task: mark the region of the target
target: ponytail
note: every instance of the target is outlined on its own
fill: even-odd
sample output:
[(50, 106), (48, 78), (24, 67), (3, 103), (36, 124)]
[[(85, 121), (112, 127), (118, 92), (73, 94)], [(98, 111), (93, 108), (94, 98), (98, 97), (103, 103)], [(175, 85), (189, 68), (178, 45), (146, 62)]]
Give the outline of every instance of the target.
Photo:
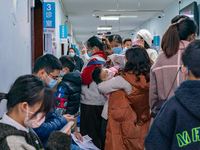
[(106, 56), (110, 55), (114, 53), (112, 50), (109, 40), (105, 38), (103, 38), (102, 41), (104, 45), (103, 48), (104, 53)]
[(4, 99), (7, 99), (8, 98), (8, 94), (2, 93), (0, 93), (0, 101)]
[(165, 33), (162, 39), (161, 46), (161, 47), (165, 54), (167, 58), (169, 58), (173, 56), (178, 52), (179, 46), (179, 42), (182, 40), (187, 40), (189, 36), (190, 35), (195, 34), (197, 30), (197, 27), (194, 21), (186, 18), (187, 19), (182, 19), (180, 20), (176, 23), (171, 24), (170, 26)]
[(176, 54), (178, 50), (179, 46), (179, 43), (180, 39), (178, 31), (179, 25), (179, 23), (174, 23), (173, 25), (172, 23), (165, 33), (162, 39), (161, 46), (161, 47), (165, 54), (167, 58), (169, 58)]
[(104, 51), (104, 54), (107, 56), (113, 54), (113, 52), (109, 41), (107, 41), (109, 40), (105, 38), (101, 39), (99, 37), (95, 36), (91, 37), (87, 42), (87, 47), (89, 47), (93, 48), (94, 46), (98, 47), (100, 51)]

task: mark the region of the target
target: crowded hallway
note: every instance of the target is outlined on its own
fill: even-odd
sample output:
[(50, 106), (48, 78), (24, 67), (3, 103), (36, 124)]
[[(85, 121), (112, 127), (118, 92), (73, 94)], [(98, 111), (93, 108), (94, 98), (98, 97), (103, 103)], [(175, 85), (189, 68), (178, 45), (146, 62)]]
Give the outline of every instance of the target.
[(200, 35), (199, 31), (200, 7), (200, 0), (170, 0), (166, 1), (156, 0), (147, 1), (143, 0), (103, 0), (99, 1), (81, 0), (15, 0), (7, 1), (2, 1), (0, 18), (2, 22), (0, 30), (0, 70), (0, 150), (180, 150), (200, 150), (200, 67)]

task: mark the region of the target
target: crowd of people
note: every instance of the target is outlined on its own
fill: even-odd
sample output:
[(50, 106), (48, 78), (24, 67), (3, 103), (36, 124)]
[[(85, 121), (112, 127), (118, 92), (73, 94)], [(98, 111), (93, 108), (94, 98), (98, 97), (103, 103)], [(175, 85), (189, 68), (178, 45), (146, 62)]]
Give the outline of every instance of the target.
[[(200, 122), (199, 106), (200, 94), (199, 90), (200, 86), (200, 40), (195, 40), (195, 35), (197, 31), (197, 27), (194, 21), (185, 16), (179, 15), (172, 19), (172, 23), (163, 36), (161, 44), (162, 49), (159, 53), (152, 48), (152, 37), (150, 32), (145, 29), (141, 29), (134, 40), (129, 38), (122, 40), (121, 36), (116, 34), (110, 36), (101, 38), (93, 36), (87, 40), (87, 44), (82, 46), (82, 58), (76, 55), (76, 51), (70, 47), (67, 54), (59, 59), (49, 53), (38, 58), (35, 63), (32, 75), (25, 75), (18, 77), (11, 87), (8, 93), (0, 93), (0, 101), (7, 98), (7, 109), (0, 121), (0, 148), (7, 150), (40, 150), (44, 149), (49, 150), (84, 150), (80, 147), (72, 140), (72, 133), (79, 141), (83, 142), (83, 135), (89, 135), (97, 148), (103, 150), (169, 150), (186, 149), (194, 150), (199, 149), (200, 129), (198, 125)], [(80, 113), (80, 126), (76, 124)], [(62, 129), (67, 123), (67, 127)]]

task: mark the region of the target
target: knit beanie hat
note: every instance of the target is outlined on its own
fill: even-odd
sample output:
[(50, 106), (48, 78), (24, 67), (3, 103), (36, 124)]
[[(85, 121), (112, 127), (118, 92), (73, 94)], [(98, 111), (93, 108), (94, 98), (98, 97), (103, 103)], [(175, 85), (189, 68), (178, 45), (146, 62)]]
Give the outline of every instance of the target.
[(141, 29), (140, 32), (139, 30), (137, 34), (141, 36), (144, 40), (144, 42), (145, 40), (150, 47), (151, 47), (152, 42), (152, 38), (151, 34), (148, 30), (144, 29)]

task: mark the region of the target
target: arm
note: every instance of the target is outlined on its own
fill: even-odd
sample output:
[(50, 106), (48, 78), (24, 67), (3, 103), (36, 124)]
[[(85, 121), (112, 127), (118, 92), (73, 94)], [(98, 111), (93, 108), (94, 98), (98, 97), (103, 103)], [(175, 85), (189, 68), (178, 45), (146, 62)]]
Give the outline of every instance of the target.
[(113, 77), (113, 78), (104, 82), (101, 82), (98, 86), (99, 91), (102, 93), (106, 94), (122, 89), (128, 94), (130, 94), (132, 91), (132, 87), (130, 83), (125, 80), (122, 76), (116, 76), (118, 77)]
[(159, 100), (158, 97), (158, 93), (157, 86), (156, 77), (154, 72), (152, 72), (152, 68), (151, 67), (150, 74), (150, 83), (149, 96), (149, 100), (150, 108), (152, 108), (155, 102)]
[(52, 132), (48, 140), (47, 144), (45, 148), (47, 150), (71, 150), (71, 135), (68, 135), (64, 133), (56, 131), (55, 131), (53, 132)]
[(66, 118), (62, 116), (57, 116), (59, 115), (55, 113), (58, 111), (55, 110), (54, 112), (48, 115), (45, 121), (40, 127), (36, 128), (34, 128), (34, 130), (40, 138), (41, 139), (48, 139), (48, 138), (52, 132), (53, 131), (60, 130), (63, 126), (67, 124), (67, 120)]

